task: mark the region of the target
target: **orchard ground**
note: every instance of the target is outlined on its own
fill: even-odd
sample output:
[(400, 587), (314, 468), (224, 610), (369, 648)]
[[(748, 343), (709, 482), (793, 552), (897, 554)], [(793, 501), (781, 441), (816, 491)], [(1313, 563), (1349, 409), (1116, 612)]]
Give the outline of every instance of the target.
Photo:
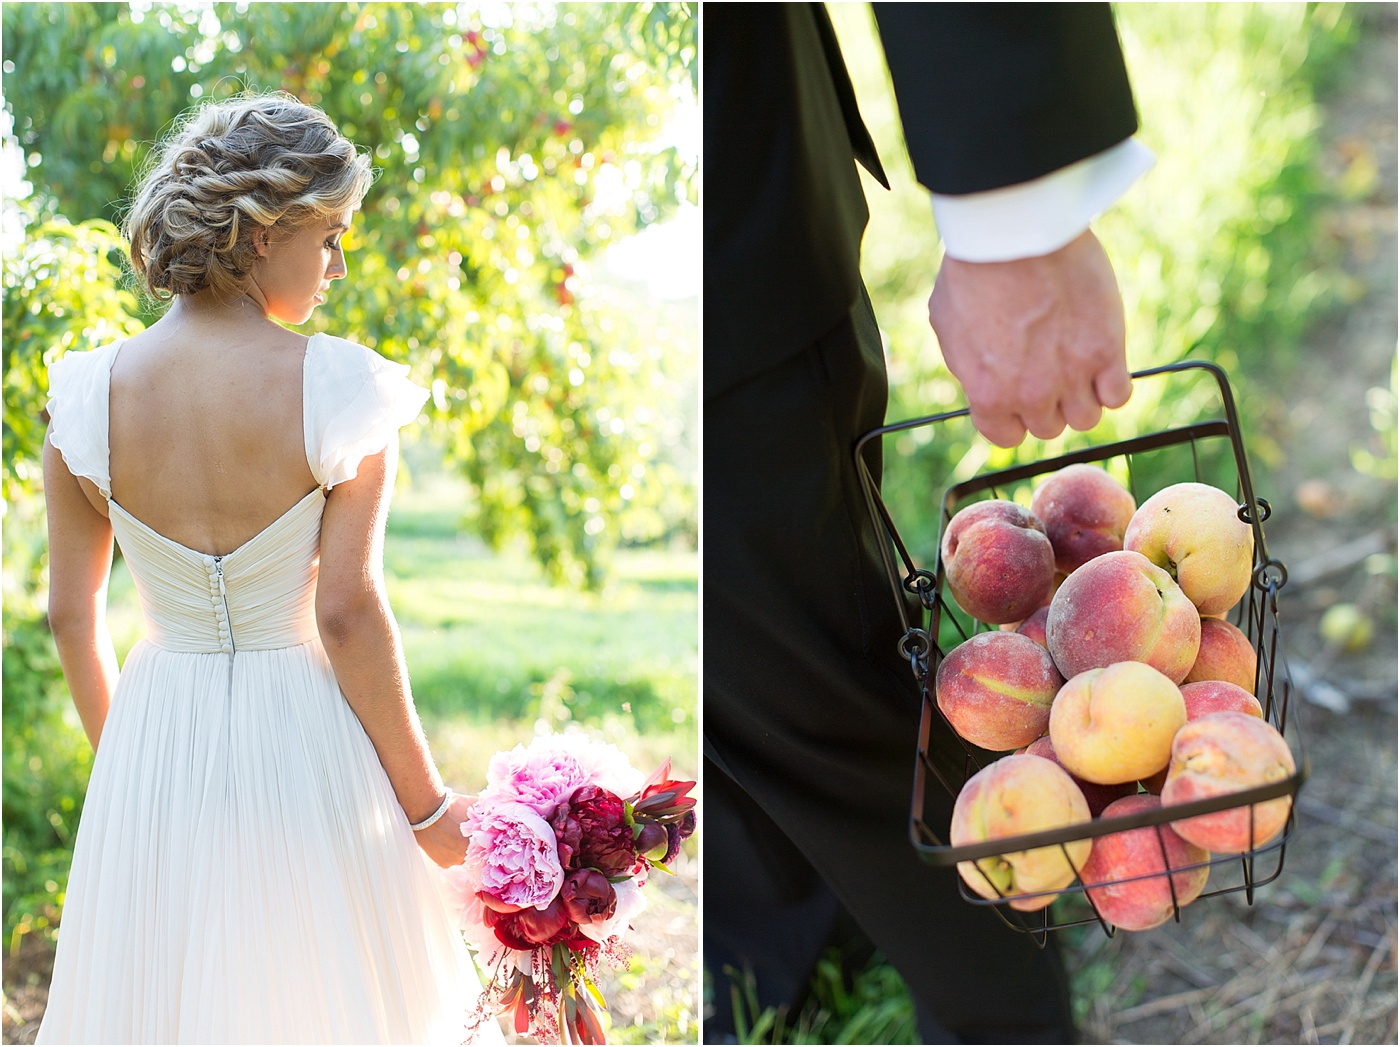
[[(1395, 415), (1373, 421), (1367, 403), (1378, 406), (1392, 386), (1396, 344), (1396, 16), (1378, 5), (1353, 56), (1357, 67), (1336, 96), (1324, 98), (1325, 169), (1330, 176), (1366, 178), (1368, 190), (1328, 213), (1326, 228), (1345, 250), (1345, 269), (1355, 280), (1356, 302), (1310, 332), (1293, 375), (1278, 373), (1281, 410), (1269, 434), (1282, 451), (1262, 472), (1275, 512), (1267, 527), (1270, 553), (1289, 568), (1289, 580), (1280, 597), (1280, 627), (1311, 772), (1298, 797), (1296, 823), (1279, 880), (1258, 890), (1252, 906), (1239, 894), (1208, 900), (1183, 912), (1181, 924), (1107, 939), (1096, 928), (1067, 947), (1085, 1043), (1396, 1043), (1397, 802), (1396, 486), (1352, 468), (1355, 452), (1395, 438)], [(1323, 612), (1337, 603), (1356, 603), (1375, 624), (1375, 639), (1359, 654), (1330, 649), (1317, 631)]]

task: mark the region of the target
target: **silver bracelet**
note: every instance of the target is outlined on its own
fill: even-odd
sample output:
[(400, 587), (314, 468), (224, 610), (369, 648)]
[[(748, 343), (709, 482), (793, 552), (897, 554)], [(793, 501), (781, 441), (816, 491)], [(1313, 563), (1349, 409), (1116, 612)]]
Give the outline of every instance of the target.
[(442, 818), (446, 813), (455, 796), (451, 788), (447, 788), (445, 795), (440, 805), (434, 813), (422, 821), (409, 826), (413, 832), (417, 832), (429, 828)]

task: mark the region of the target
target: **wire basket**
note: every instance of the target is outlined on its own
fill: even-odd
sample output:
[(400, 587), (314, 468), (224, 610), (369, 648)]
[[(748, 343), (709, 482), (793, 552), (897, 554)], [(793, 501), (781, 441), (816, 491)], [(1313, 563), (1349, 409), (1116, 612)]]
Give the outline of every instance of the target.
[[(1256, 695), (1267, 721), (1286, 738), (1298, 769), (1288, 779), (1226, 795), (1055, 829), (950, 847), (934, 826), (935, 789), (944, 791), (944, 808), (973, 774), (1004, 754), (979, 749), (959, 737), (936, 704), (935, 683), (938, 666), (949, 650), (976, 633), (998, 627), (973, 620), (945, 595), (941, 553), (935, 553), (931, 569), (919, 569), (900, 537), (867, 466), (866, 445), (887, 436), (923, 427), (937, 427), (969, 414), (966, 409), (890, 424), (865, 434), (856, 444), (855, 457), (876, 529), (889, 537), (880, 547), (906, 630), (897, 645), (922, 689), (922, 701), (910, 819), (911, 844), (932, 865), (951, 865), (1039, 847), (1059, 846), (1068, 862), (1067, 843), (1249, 804), (1253, 839), (1254, 803), (1297, 794), (1309, 771), (1296, 714), (1290, 715), (1292, 688), (1279, 636), (1278, 595), (1288, 579), (1285, 566), (1268, 555), (1263, 526), (1270, 513), (1268, 501), (1255, 497), (1235, 404), (1224, 371), (1211, 363), (1188, 361), (1134, 373), (1134, 382), (1214, 379), (1223, 416), (980, 474), (947, 487), (942, 499), (937, 548), (941, 549), (942, 531), (960, 507), (982, 498), (1009, 498), (1016, 488), (1074, 463), (1094, 463), (1126, 473), (1137, 503), (1167, 484), (1190, 480), (1224, 486), (1233, 479), (1240, 517), (1255, 533), (1252, 583), (1230, 618), (1247, 635), (1257, 655)], [(959, 878), (960, 891), (967, 902), (992, 907), (1011, 928), (1043, 938), (1047, 932), (1096, 923), (1111, 937), (1117, 929), (1101, 916), (1080, 879), (1059, 892), (1054, 906), (1027, 913), (1011, 907), (1046, 895), (1016, 894), (984, 899)], [(1293, 833), (1296, 804), (1283, 831), (1262, 845), (1240, 854), (1211, 854), (1208, 861), (1183, 867), (1164, 863), (1173, 873), (1209, 866), (1209, 881), (1198, 900), (1241, 891), (1252, 905), (1255, 889), (1281, 875), (1287, 842)], [(1230, 478), (1204, 477), (1206, 461), (1219, 461)], [(1182, 919), (1173, 876), (1164, 876), (1171, 888), (1174, 920)], [(1167, 477), (1147, 491), (1138, 490), (1140, 475)]]

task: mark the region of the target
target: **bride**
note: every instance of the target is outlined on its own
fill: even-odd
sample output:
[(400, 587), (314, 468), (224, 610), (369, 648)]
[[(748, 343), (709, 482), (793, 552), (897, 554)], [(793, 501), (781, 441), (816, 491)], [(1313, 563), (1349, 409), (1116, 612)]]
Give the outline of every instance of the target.
[[(458, 828), (470, 805), (442, 784), (414, 710), (396, 625), (385, 596), (381, 557), (400, 426), (415, 418), (427, 395), (399, 366), (344, 338), (293, 333), (348, 275), (343, 241), (373, 177), (369, 163), (320, 110), (278, 93), (206, 105), (166, 142), (140, 185), (125, 224), (134, 268), (150, 293), (173, 304), (146, 332), (89, 352), (67, 354), (53, 365), (44, 469), (50, 545), (50, 621), (67, 681), (96, 756), (76, 844), (41, 1042), (458, 1042), (481, 990), (428, 860), (443, 868), (462, 862), (467, 845)], [(136, 583), (147, 631), (119, 672), (103, 611), (116, 537)]]

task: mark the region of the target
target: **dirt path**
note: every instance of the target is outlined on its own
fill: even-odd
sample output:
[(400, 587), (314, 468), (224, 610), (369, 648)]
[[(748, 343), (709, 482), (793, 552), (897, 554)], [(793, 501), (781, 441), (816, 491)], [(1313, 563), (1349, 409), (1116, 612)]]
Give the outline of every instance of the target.
[[(1258, 489), (1276, 508), (1267, 530), (1270, 553), (1290, 567), (1290, 581), (1279, 599), (1284, 648), (1301, 698), (1302, 730), (1312, 774), (1299, 795), (1297, 822), (1280, 879), (1259, 889), (1252, 907), (1236, 894), (1185, 911), (1181, 924), (1107, 940), (1096, 930), (1076, 947), (1074, 959), (1087, 1012), (1081, 1021), (1085, 1043), (1397, 1043), (1396, 994), (1396, 684), (1395, 484), (1363, 475), (1350, 464), (1353, 448), (1374, 448), (1378, 437), (1367, 410), (1368, 389), (1389, 389), (1396, 348), (1396, 10), (1390, 5), (1368, 5), (1363, 36), (1352, 60), (1357, 68), (1324, 104), (1324, 170), (1335, 179), (1373, 180), (1369, 192), (1327, 214), (1326, 229), (1342, 250), (1359, 299), (1311, 333), (1299, 368), (1277, 392), (1291, 405), (1278, 434), (1285, 456)], [(1355, 656), (1328, 650), (1317, 632), (1321, 613), (1337, 602), (1359, 603), (1375, 620), (1376, 636), (1369, 648)]]

